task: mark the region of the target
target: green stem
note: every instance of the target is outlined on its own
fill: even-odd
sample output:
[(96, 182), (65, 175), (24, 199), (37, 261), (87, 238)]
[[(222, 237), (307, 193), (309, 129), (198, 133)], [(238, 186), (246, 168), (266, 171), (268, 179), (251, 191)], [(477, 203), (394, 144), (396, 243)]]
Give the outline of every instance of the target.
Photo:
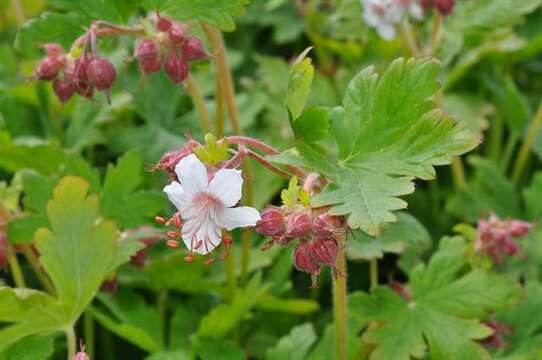
[(441, 30), (442, 16), (439, 11), (436, 10), (432, 13), (434, 14), (431, 34), (428, 52), (428, 54), (433, 54), (437, 48), (440, 42), (441, 38)]
[(411, 55), (416, 58), (422, 58), (422, 53), (417, 44), (412, 32), (411, 25), (406, 21), (404, 21), (399, 24), (399, 30), (403, 38), (405, 44), (409, 50)]
[(186, 88), (191, 98), (196, 112), (198, 116), (203, 133), (206, 134), (211, 132), (211, 124), (210, 119), (203, 95), (197, 83), (192, 76), (189, 76), (186, 82)]
[(378, 285), (378, 261), (376, 258), (372, 258), (369, 262), (369, 266), (370, 284), (370, 288), (373, 289), (377, 287)]
[(451, 167), (453, 179), (455, 187), (458, 190), (463, 190), (466, 186), (466, 180), (464, 168), (461, 158), (458, 156), (453, 156)]
[(157, 298), (157, 303), (158, 313), (162, 324), (161, 331), (165, 342), (167, 338), (167, 331), (168, 327), (167, 322), (168, 317), (167, 316), (167, 311), (169, 296), (169, 292), (166, 288), (159, 291)]
[(26, 288), (26, 284), (19, 262), (15, 253), (12, 245), (8, 243), (7, 251), (6, 255), (12, 276), (15, 284), (17, 288)]
[(26, 17), (24, 13), (24, 10), (19, 0), (11, 0), (12, 7), (14, 11), (16, 18), (18, 27), (22, 27), (26, 21)]
[(517, 144), (519, 139), (519, 137), (514, 131), (510, 136), (504, 150), (504, 153), (500, 162), (500, 169), (503, 174), (506, 174), (508, 170)]
[(227, 298), (231, 303), (234, 298), (236, 290), (236, 276), (235, 265), (234, 252), (231, 247), (229, 255), (226, 260), (226, 266), (227, 288)]
[(66, 330), (66, 334), (67, 348), (68, 349), (67, 354), (67, 358), (68, 360), (72, 360), (76, 353), (76, 335), (74, 330), (72, 326)]
[(542, 100), (537, 111), (530, 125), (526, 135), (518, 153), (512, 173), (512, 178), (513, 182), (517, 184), (521, 178), (524, 170), (525, 165), (530, 154), (533, 144), (537, 137), (539, 133), (542, 126)]
[(336, 264), (336, 269), (333, 275), (333, 307), (335, 331), (335, 340), (336, 360), (347, 360), (347, 294), (346, 267), (345, 236), (341, 235), (339, 238), (339, 251)]
[(498, 163), (498, 159), (500, 158), (502, 150), (502, 140), (504, 128), (503, 123), (500, 119), (495, 119), (495, 121), (491, 127), (488, 138), (488, 145), (487, 150), (489, 158), (495, 163)]
[(83, 319), (84, 323), (85, 345), (85, 350), (90, 359), (94, 359), (95, 349), (95, 336), (94, 338), (95, 329), (93, 315), (88, 311), (84, 313)]

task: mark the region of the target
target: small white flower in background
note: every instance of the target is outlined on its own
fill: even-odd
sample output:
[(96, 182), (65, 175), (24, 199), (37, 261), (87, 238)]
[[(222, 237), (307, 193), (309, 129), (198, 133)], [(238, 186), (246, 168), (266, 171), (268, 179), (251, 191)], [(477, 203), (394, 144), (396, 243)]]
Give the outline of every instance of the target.
[(396, 34), (395, 25), (401, 18), (403, 14), (403, 9), (396, 4), (395, 0), (361, 0), (364, 9), (363, 14), (363, 18), (368, 25), (375, 28), (378, 33), (383, 39), (388, 40), (395, 38)]
[(423, 9), (417, 0), (360, 0), (364, 9), (363, 14), (363, 18), (368, 25), (375, 28), (379, 35), (386, 40), (392, 40), (396, 35), (395, 24), (399, 22), (404, 15), (408, 13), (415, 19), (420, 20), (423, 18)]
[(209, 182), (206, 166), (192, 153), (183, 159), (176, 165), (175, 170), (180, 182), (174, 181), (165, 187), (164, 191), (170, 200), (178, 209), (184, 222), (182, 229), (182, 238), (189, 251), (204, 255), (207, 254), (217, 247), (222, 241), (221, 230), (253, 226), (260, 220), (260, 214), (256, 209), (249, 207), (234, 207), (241, 199), (243, 181), (240, 170), (232, 169), (220, 169)]

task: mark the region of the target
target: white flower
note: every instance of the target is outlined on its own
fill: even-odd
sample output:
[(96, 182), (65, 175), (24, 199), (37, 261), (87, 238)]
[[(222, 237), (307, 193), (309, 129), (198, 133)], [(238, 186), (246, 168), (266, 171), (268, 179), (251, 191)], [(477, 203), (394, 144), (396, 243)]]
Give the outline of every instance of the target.
[(408, 12), (414, 19), (418, 20), (422, 20), (423, 18), (423, 10), (421, 6), (418, 2), (417, 0), (396, 0), (398, 5), (403, 8), (403, 12)]
[(364, 8), (363, 17), (365, 21), (369, 26), (374, 27), (382, 38), (386, 40), (390, 40), (396, 37), (395, 23), (399, 22), (403, 14), (403, 8), (397, 5), (394, 0), (361, 0)]
[(180, 182), (174, 181), (165, 187), (164, 191), (170, 200), (178, 209), (184, 222), (182, 229), (182, 237), (185, 244), (190, 251), (200, 254), (207, 254), (217, 247), (222, 240), (221, 229), (231, 230), (235, 228), (253, 226), (261, 219), (259, 213), (256, 209), (249, 207), (234, 207), (241, 199), (243, 181), (240, 170), (232, 169), (220, 169), (209, 182), (206, 166), (193, 154), (192, 154), (182, 159), (176, 166), (175, 171)]

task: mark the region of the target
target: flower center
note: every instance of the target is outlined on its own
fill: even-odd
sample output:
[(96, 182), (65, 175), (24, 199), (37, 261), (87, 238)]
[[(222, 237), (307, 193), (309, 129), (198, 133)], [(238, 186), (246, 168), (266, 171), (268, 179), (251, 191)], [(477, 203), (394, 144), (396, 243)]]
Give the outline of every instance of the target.
[(183, 233), (187, 234), (191, 237), (190, 250), (193, 251), (199, 249), (202, 245), (207, 249), (211, 244), (213, 248), (218, 244), (214, 244), (211, 238), (220, 237), (220, 234), (210, 234), (210, 232), (216, 232), (216, 219), (221, 215), (225, 208), (223, 202), (212, 194), (205, 192), (196, 193), (192, 198), (192, 206), (182, 214), (183, 218), (187, 221), (183, 229)]

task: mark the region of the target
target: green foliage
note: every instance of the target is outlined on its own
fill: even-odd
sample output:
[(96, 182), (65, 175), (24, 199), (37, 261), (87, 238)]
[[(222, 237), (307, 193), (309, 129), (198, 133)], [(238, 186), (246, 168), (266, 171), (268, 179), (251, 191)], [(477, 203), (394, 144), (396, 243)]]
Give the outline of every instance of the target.
[(288, 188), (281, 191), (281, 200), (284, 205), (292, 207), (298, 204), (300, 204), (304, 206), (308, 206), (310, 202), (310, 198), (306, 191), (298, 185), (298, 180), (296, 175), (289, 180)]
[(0, 351), (0, 360), (37, 360), (48, 359), (53, 353), (54, 349), (53, 342), (54, 338), (50, 336), (41, 336), (31, 335), (24, 338), (20, 341)]
[(328, 190), (312, 199), (313, 206), (332, 206), (330, 213), (334, 215), (347, 215), (349, 226), (355, 229), (359, 228), (373, 236), (380, 234), (386, 223), (396, 221), (392, 211), (405, 208), (407, 203), (397, 197), (414, 192), (412, 179), (417, 178), (428, 180), (435, 176), (434, 166), (450, 163), (452, 156), (463, 153), (475, 147), (477, 142), (474, 137), (437, 110), (430, 98), (439, 88), (437, 78), (439, 67), (435, 61), (429, 60), (414, 61), (396, 60), (380, 78), (370, 68), (363, 70), (350, 82), (343, 100), (343, 106), (334, 110), (331, 131), (338, 145), (339, 161), (326, 159), (316, 148), (302, 144), (297, 146), (296, 152), (290, 152), (273, 158), (278, 162), (302, 165), (326, 175), (333, 182)]
[(484, 338), (491, 334), (491, 330), (480, 323), (480, 319), (484, 319), (493, 311), (518, 299), (519, 293), (517, 286), (504, 279), (480, 270), (475, 270), (465, 273), (465, 245), (461, 238), (442, 239), (439, 249), (427, 266), (420, 264), (411, 271), (408, 285), (413, 298), (408, 301), (397, 294), (391, 288), (380, 286), (373, 290), (371, 294), (359, 293), (352, 298), (354, 311), (371, 321), (376, 321), (379, 325), (368, 330), (366, 334), (368, 341), (377, 345), (371, 359), (409, 359), (413, 357), (423, 357), (427, 347), (432, 358), (443, 359), (455, 359), (459, 357), (478, 359), (489, 358), (489, 354), (478, 344), (472, 341)]
[(300, 116), (310, 93), (312, 83), (314, 74), (314, 68), (312, 64), (312, 60), (310, 58), (306, 58), (306, 55), (310, 49), (310, 47), (301, 54), (291, 68), (289, 75), (288, 88), (286, 95), (286, 105), (293, 122)]
[(305, 359), (308, 352), (311, 347), (316, 340), (316, 335), (312, 324), (306, 323), (307, 324), (300, 325), (292, 329), (288, 335), (280, 339), (275, 347), (267, 351), (266, 360), (280, 360), (284, 359), (293, 360), (301, 360)]
[(169, 15), (180, 20), (200, 20), (216, 26), (226, 31), (231, 31), (235, 30), (235, 24), (232, 17), (243, 15), (245, 11), (245, 7), (251, 0), (168, 0), (164, 1), (150, 0), (143, 0), (143, 6), (149, 10), (159, 10), (161, 13)]

